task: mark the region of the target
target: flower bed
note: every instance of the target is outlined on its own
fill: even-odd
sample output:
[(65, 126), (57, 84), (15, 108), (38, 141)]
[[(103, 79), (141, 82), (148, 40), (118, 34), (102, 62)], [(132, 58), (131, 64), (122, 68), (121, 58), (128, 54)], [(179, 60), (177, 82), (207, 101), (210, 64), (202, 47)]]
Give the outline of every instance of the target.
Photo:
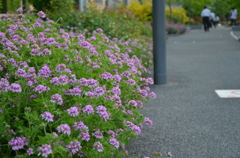
[[(144, 124), (151, 126), (153, 122), (148, 118), (143, 116), (138, 110), (151, 97), (156, 98), (155, 92), (150, 92), (149, 84), (153, 84), (152, 78), (143, 78), (142, 75), (148, 72), (148, 67), (152, 61), (152, 44), (145, 41), (128, 39), (124, 40), (115, 38), (111, 39), (104, 34), (100, 28), (90, 33), (86, 30), (83, 32), (66, 32), (62, 29), (59, 29), (58, 24), (50, 20), (43, 21), (46, 15), (42, 12), (38, 13), (39, 18), (20, 14), (16, 17), (9, 18), (6, 16), (1, 16), (0, 41), (0, 103), (0, 126), (1, 141), (0, 153), (1, 157), (35, 157), (39, 156), (46, 157), (84, 157), (93, 158), (120, 157), (126, 152), (124, 146), (128, 144), (129, 138), (139, 135)], [(90, 38), (85, 38), (87, 33)], [(18, 9), (19, 13), (23, 10)]]
[(169, 34), (182, 34), (186, 31), (186, 27), (184, 25), (172, 23), (173, 22), (166, 22), (166, 30), (168, 33)]

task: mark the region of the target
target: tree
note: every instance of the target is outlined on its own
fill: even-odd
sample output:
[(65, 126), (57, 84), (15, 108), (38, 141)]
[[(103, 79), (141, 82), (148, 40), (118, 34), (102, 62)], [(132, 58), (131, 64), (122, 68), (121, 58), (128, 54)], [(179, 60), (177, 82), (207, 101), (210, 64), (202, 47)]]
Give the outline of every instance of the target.
[(29, 1), (37, 11), (52, 12), (53, 12), (53, 11), (62, 13), (64, 9), (65, 12), (66, 10), (71, 11), (73, 8), (74, 2), (75, 4), (74, 0), (29, 0)]
[(170, 12), (169, 16), (170, 14), (169, 20), (172, 21), (172, 5), (178, 3), (176, 2), (180, 2), (180, 0), (166, 0), (166, 4), (167, 4), (169, 8), (169, 14)]
[(51, 0), (29, 0), (29, 4), (30, 2), (36, 10), (39, 11), (44, 11), (51, 10), (51, 6), (52, 8), (51, 4)]
[(181, 2), (183, 6), (183, 7), (187, 12), (187, 16), (188, 14), (189, 18), (193, 18), (198, 21), (198, 19), (200, 23), (200, 16), (202, 9), (203, 11), (204, 6), (208, 6), (209, 8), (211, 5), (211, 1), (213, 0), (196, 0), (198, 1), (194, 0), (181, 0)]

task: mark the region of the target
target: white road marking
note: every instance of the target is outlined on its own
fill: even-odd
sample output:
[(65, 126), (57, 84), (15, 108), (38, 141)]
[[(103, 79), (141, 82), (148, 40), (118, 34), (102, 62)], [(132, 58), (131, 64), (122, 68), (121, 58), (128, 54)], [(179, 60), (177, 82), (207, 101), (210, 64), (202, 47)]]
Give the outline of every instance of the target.
[(220, 98), (240, 98), (240, 90), (238, 89), (235, 89), (231, 90), (215, 90), (215, 91), (218, 95)]
[(233, 34), (233, 31), (230, 32), (230, 33), (232, 37), (233, 37), (237, 40), (239, 40), (239, 38)]

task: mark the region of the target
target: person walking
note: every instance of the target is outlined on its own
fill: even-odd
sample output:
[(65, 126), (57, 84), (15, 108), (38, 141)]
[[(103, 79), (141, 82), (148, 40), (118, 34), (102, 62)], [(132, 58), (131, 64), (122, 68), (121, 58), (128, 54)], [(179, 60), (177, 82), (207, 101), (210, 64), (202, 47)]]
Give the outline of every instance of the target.
[(215, 13), (211, 12), (211, 20), (210, 20), (212, 25), (216, 28), (216, 20)]
[(237, 14), (237, 10), (234, 8), (233, 7), (229, 14), (230, 15), (231, 25), (232, 26), (236, 25)]
[(204, 26), (205, 33), (206, 32), (210, 31), (209, 30), (210, 24), (211, 15), (211, 11), (206, 7), (208, 6), (204, 6), (204, 8), (201, 13), (201, 20)]

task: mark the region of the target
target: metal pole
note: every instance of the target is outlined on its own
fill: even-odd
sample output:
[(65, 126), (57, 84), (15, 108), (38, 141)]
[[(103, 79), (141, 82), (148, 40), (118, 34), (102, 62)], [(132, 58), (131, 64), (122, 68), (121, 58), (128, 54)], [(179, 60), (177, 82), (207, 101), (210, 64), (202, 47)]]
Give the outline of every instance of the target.
[(84, 4), (83, 0), (79, 0), (79, 11), (82, 12), (84, 8)]
[(166, 84), (166, 37), (165, 18), (165, 0), (153, 0), (153, 48), (154, 68), (154, 84)]

